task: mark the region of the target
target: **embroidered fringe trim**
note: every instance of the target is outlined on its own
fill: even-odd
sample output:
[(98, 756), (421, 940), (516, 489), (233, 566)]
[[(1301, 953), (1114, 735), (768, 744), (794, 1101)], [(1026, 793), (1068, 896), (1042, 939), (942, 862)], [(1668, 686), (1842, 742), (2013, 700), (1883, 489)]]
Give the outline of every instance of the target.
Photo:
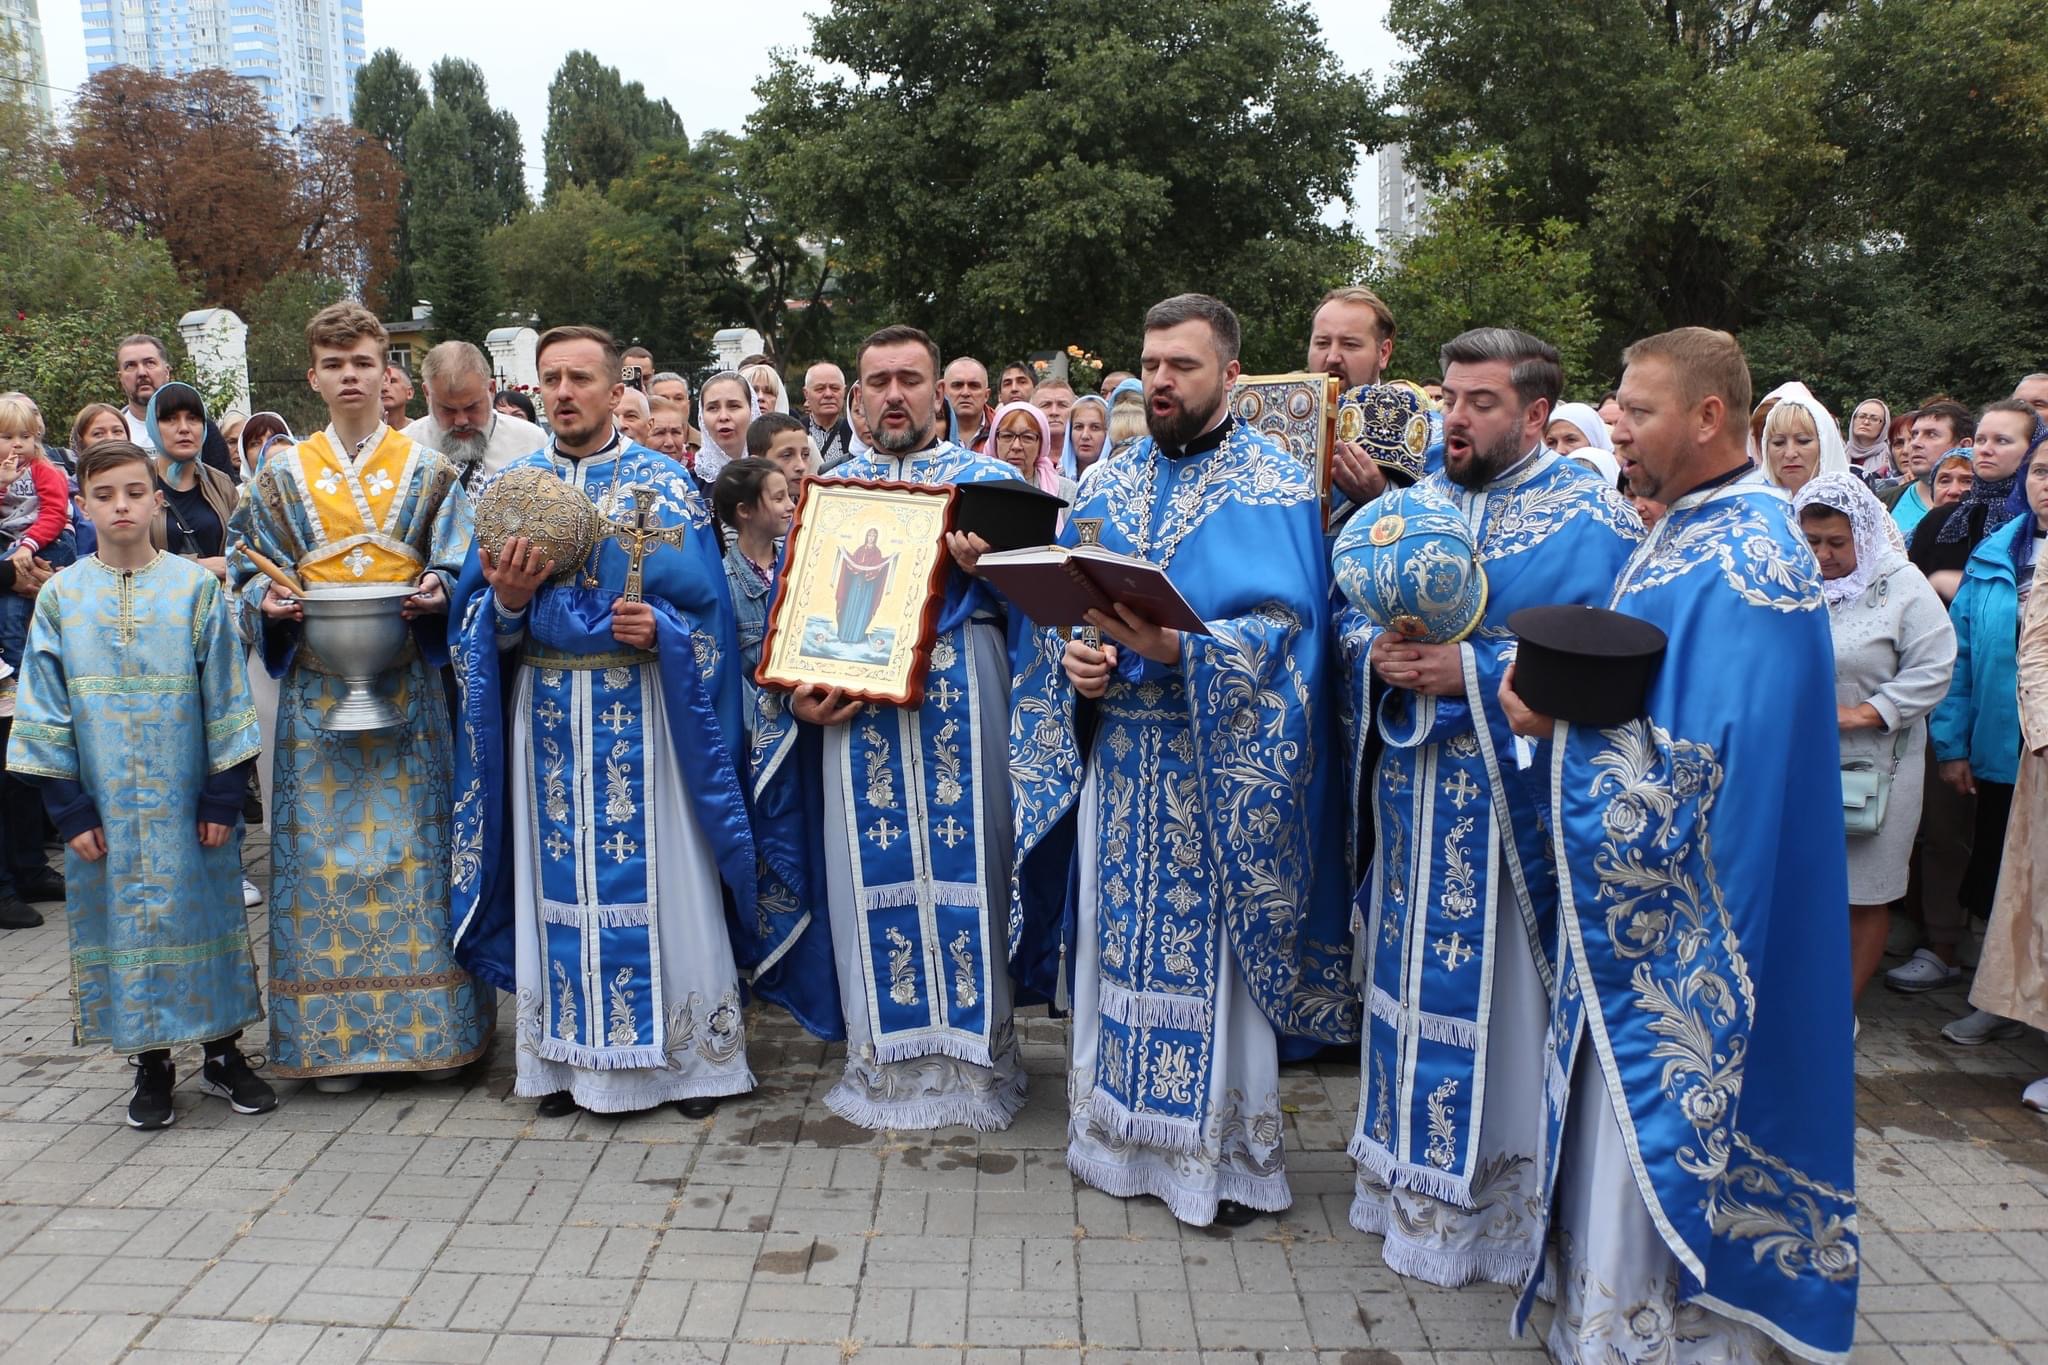
[(1405, 1016), (1414, 1020), (1414, 1029), (1423, 1039), (1476, 1051), (1478, 1030), (1475, 1022), (1421, 1011), (1408, 1011), (1393, 997), (1376, 985), (1368, 992), (1368, 1005), (1374, 1017), (1397, 1029), (1403, 1028)]
[(1470, 1178), (1434, 1168), (1403, 1162), (1361, 1132), (1354, 1135), (1346, 1151), (1370, 1175), (1391, 1187), (1411, 1190), (1467, 1210), (1471, 1209)]
[(1547, 1098), (1553, 1112), (1563, 1113), (1567, 1106), (1569, 1080), (1565, 1071), (1558, 1063), (1554, 1049), (1546, 1048), (1545, 1078)]
[(586, 907), (544, 900), (541, 907), (541, 918), (546, 923), (575, 928), (626, 928), (645, 927), (652, 922), (652, 908), (646, 905)]
[(987, 1039), (950, 1031), (920, 1030), (916, 1032), (874, 1039), (872, 1046), (876, 1060), (885, 1064), (912, 1061), (931, 1055), (942, 1055), (980, 1067), (993, 1068), (993, 1063)]
[(1098, 1003), (1102, 1016), (1128, 1027), (1209, 1031), (1214, 1011), (1206, 997), (1135, 991), (1108, 980), (1099, 982)]
[(1083, 1153), (1070, 1143), (1065, 1158), (1070, 1171), (1088, 1185), (1118, 1199), (1150, 1194), (1165, 1203), (1177, 1221), (1197, 1227), (1212, 1224), (1219, 1202), (1227, 1199), (1269, 1212), (1282, 1212), (1292, 1206), (1291, 1191), (1285, 1176), (1253, 1177), (1227, 1169), (1219, 1169), (1214, 1190), (1191, 1189), (1172, 1179), (1171, 1174), (1156, 1158), (1130, 1163), (1109, 1161)]
[(660, 1045), (626, 1048), (594, 1048), (578, 1044), (569, 1044), (553, 1038), (542, 1038), (537, 1050), (543, 1059), (591, 1070), (653, 1069), (666, 1067), (669, 1055)]
[(1401, 1023), (1399, 1002), (1376, 984), (1371, 989), (1368, 997), (1370, 1010), (1373, 1016), (1392, 1027), (1399, 1028)]
[(1179, 1119), (1166, 1116), (1136, 1114), (1099, 1086), (1093, 1090), (1090, 1100), (1090, 1113), (1098, 1119), (1103, 1130), (1115, 1139), (1182, 1154), (1197, 1154), (1201, 1152), (1202, 1124), (1193, 1118)]
[[(578, 1086), (575, 1077), (568, 1078), (568, 1087), (579, 1107), (593, 1113), (635, 1113), (676, 1101), (707, 1096), (725, 1097), (746, 1095), (756, 1088), (756, 1081), (749, 1069), (736, 1073), (716, 1073), (684, 1079), (669, 1071), (652, 1074), (645, 1083), (628, 1089), (616, 1089), (600, 1094)], [(555, 1077), (542, 1073), (531, 1073), (515, 1078), (514, 1095), (536, 1100), (563, 1088)]]
[(1499, 1247), (1485, 1245), (1453, 1251), (1420, 1245), (1405, 1237), (1389, 1207), (1359, 1193), (1350, 1207), (1349, 1221), (1357, 1231), (1384, 1237), (1382, 1256), (1387, 1266), (1398, 1274), (1422, 1279), (1440, 1287), (1456, 1289), (1482, 1280), (1520, 1290), (1536, 1266), (1535, 1252), (1512, 1252)]
[(961, 1125), (983, 1132), (1000, 1132), (1010, 1127), (1025, 1098), (1025, 1074), (1020, 1070), (1013, 1084), (986, 1096), (967, 1094), (934, 1096), (897, 1104), (878, 1104), (858, 1094), (843, 1080), (824, 1097), (827, 1108), (840, 1118), (870, 1131), (925, 1130)]
[(1469, 1051), (1477, 1051), (1477, 1026), (1473, 1021), (1427, 1013), (1417, 1013), (1417, 1027), (1421, 1037), (1426, 1040), (1459, 1047)]
[(951, 908), (985, 910), (985, 898), (982, 888), (971, 884), (950, 882), (906, 882), (859, 890), (855, 896), (856, 908), (865, 911), (887, 908), (919, 905), (928, 897), (933, 903)]

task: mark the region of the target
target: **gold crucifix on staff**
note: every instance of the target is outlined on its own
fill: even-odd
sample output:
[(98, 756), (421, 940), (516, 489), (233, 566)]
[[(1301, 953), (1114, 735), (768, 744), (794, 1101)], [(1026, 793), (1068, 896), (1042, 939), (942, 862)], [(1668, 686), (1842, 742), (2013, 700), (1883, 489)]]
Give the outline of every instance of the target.
[(608, 534), (604, 537), (625, 546), (628, 556), (628, 569), (622, 596), (628, 602), (644, 601), (643, 580), (644, 561), (650, 549), (661, 546), (682, 549), (688, 529), (682, 525), (663, 527), (654, 522), (658, 498), (655, 490), (643, 485), (629, 485), (618, 489), (606, 500), (608, 508), (623, 507), (624, 516), (605, 515), (603, 524)]

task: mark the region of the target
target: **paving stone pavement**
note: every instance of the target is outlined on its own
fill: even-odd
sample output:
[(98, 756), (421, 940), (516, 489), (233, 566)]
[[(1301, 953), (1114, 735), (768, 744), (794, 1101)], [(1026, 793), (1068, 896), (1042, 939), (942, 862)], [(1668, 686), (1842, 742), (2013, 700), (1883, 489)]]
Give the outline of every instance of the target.
[[(509, 1011), (490, 1057), (448, 1084), (397, 1084), (334, 1097), (285, 1081), (278, 1112), (248, 1119), (190, 1088), (196, 1057), (181, 1055), (176, 1127), (140, 1135), (121, 1123), (131, 1080), (125, 1060), (72, 1047), (62, 909), (45, 928), (0, 935), (0, 1358), (6, 1361), (496, 1362), (827, 1365), (1213, 1365), (1533, 1362), (1540, 1335), (1510, 1339), (1506, 1290), (1445, 1291), (1397, 1277), (1380, 1265), (1377, 1241), (1348, 1227), (1356, 1065), (1294, 1066), (1282, 1075), (1294, 1209), (1235, 1231), (1182, 1229), (1155, 1200), (1120, 1201), (1077, 1186), (1062, 1161), (1064, 1025), (1041, 1015), (1023, 1021), (1032, 1100), (1011, 1131), (868, 1134), (832, 1116), (821, 1101), (839, 1071), (839, 1050), (811, 1042), (776, 1010), (750, 1016), (750, 1055), (760, 1088), (699, 1123), (674, 1114), (541, 1120), (511, 1090)], [(1857, 1365), (2048, 1364), (2048, 1123), (2017, 1105), (2022, 1084), (2048, 1071), (2042, 1039), (1968, 1050), (1940, 1043), (1939, 1024), (1966, 1008), (1959, 990), (1910, 999), (1875, 990), (1866, 1002), (1857, 1073), (1864, 1271)]]

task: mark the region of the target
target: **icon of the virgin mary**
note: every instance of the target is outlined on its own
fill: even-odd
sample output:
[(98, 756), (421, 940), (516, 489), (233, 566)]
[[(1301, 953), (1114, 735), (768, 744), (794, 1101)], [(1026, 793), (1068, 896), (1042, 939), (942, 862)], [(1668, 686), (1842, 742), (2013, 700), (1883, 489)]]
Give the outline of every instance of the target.
[(836, 615), (837, 637), (842, 644), (864, 643), (898, 557), (884, 554), (878, 546), (878, 529), (869, 528), (862, 544), (851, 551), (840, 548), (836, 592)]

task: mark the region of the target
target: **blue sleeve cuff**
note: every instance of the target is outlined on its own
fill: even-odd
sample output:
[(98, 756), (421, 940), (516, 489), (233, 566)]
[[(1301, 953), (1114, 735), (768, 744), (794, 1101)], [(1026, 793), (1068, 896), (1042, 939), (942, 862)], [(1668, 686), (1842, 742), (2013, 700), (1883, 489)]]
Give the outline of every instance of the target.
[(78, 780), (47, 777), (40, 779), (41, 794), (45, 808), (61, 839), (66, 842), (101, 825), (102, 821), (95, 803)]

